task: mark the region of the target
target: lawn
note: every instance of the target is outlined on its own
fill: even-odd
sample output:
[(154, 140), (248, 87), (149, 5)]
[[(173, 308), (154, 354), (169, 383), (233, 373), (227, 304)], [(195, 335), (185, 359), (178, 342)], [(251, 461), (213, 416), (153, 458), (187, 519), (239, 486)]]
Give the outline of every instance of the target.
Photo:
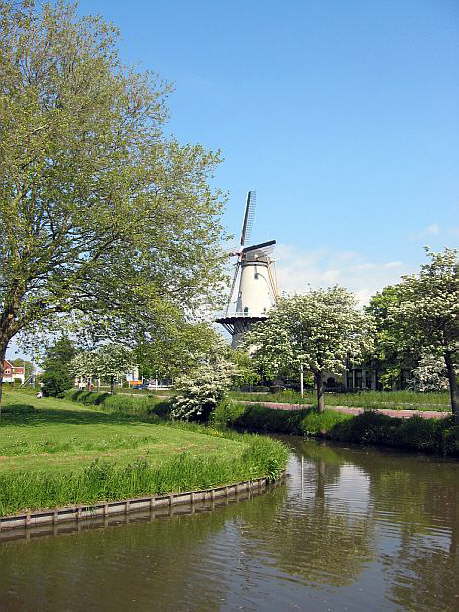
[[(353, 393), (325, 393), (325, 404), (331, 406), (343, 406), (358, 407), (370, 409), (392, 409), (407, 410), (411, 409), (425, 411), (429, 410), (438, 411), (450, 411), (449, 396), (447, 392), (420, 393), (411, 391), (365, 391)], [(298, 404), (315, 405), (316, 401), (315, 394), (311, 391), (305, 392), (303, 397), (297, 392), (287, 390), (276, 393), (266, 393), (234, 392), (230, 395), (235, 399), (246, 401), (289, 403)]]
[[(0, 472), (15, 470), (42, 471), (65, 471), (83, 468), (96, 459), (107, 461), (116, 461), (117, 465), (125, 465), (140, 457), (146, 459), (152, 466), (173, 455), (187, 451), (197, 455), (217, 454), (221, 458), (238, 457), (247, 446), (241, 442), (182, 430), (165, 425), (150, 424), (135, 416), (108, 414), (72, 401), (50, 398), (38, 399), (32, 395), (15, 391), (7, 391), (4, 398), (5, 411), (0, 420)], [(13, 404), (26, 404), (35, 406), (36, 411), (29, 414), (9, 414), (7, 408)]]
[(123, 413), (122, 406), (117, 406), (117, 412), (102, 412), (94, 405), (90, 407), (65, 399), (37, 398), (29, 393), (7, 390), (0, 420), (0, 516), (27, 509), (32, 510), (72, 504), (91, 504), (98, 501), (203, 489), (263, 477), (277, 479), (285, 468), (289, 451), (283, 444), (270, 438), (244, 435), (180, 423), (167, 423), (150, 422), (148, 414), (139, 415)]

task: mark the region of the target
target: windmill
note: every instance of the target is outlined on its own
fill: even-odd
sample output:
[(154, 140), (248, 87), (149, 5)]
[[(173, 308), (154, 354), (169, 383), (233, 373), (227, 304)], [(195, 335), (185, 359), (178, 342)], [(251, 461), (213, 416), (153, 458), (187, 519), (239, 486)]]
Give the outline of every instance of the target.
[[(274, 305), (278, 294), (273, 261), (270, 256), (276, 244), (275, 240), (249, 246), (245, 246), (249, 241), (254, 219), (256, 196), (255, 191), (249, 191), (247, 196), (240, 241), (240, 249), (230, 254), (237, 257), (233, 280), (224, 316), (216, 320), (231, 334), (233, 348), (237, 347), (243, 336), (254, 323), (266, 319), (270, 308)], [(233, 301), (233, 296), (238, 283), (238, 291)]]

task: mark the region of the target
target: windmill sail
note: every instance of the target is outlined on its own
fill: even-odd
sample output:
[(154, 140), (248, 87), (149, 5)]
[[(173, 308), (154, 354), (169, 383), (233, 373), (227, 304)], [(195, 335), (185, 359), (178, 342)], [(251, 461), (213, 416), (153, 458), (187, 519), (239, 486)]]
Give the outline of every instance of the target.
[(235, 288), (237, 280), (240, 264), (240, 260), (238, 260), (235, 266), (235, 271), (233, 280), (228, 298), (226, 310), (226, 314), (228, 314), (231, 305), (231, 301)]
[(247, 196), (246, 205), (243, 223), (240, 243), (242, 247), (249, 240), (251, 231), (252, 229), (255, 211), (256, 197), (255, 191), (249, 191)]

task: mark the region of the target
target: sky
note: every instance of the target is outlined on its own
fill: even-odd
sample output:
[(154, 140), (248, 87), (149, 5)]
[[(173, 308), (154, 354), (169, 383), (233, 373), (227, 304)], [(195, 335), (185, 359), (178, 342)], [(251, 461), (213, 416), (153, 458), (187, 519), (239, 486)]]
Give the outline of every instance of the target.
[(275, 254), (280, 290), (295, 291), (338, 283), (356, 292), (362, 304), (379, 289), (416, 270), (425, 259), (424, 244), (436, 250), (459, 243), (459, 2), (455, 0), (284, 0), (209, 1), (81, 0), (79, 13), (98, 13), (121, 28), (120, 55), (127, 64), (154, 71), (174, 84), (175, 90), (169, 99), (170, 119), (167, 129), (183, 142), (200, 143), (213, 150), (220, 149), (224, 160), (217, 170), (213, 182), (229, 194), (223, 223), (236, 237), (240, 232), (246, 192), (251, 188), (258, 194), (253, 241), (278, 240)]

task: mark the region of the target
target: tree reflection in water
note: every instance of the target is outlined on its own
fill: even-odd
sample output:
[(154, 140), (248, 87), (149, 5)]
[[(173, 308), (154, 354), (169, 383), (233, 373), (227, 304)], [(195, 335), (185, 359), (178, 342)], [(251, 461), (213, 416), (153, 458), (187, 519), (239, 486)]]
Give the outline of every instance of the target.
[(303, 609), (370, 609), (457, 610), (457, 597), (459, 507), (458, 502), (459, 464), (451, 461), (371, 449), (342, 447), (290, 438), (287, 442), (294, 447), (286, 486), (242, 504), (233, 504), (210, 513), (82, 532), (68, 536), (48, 537), (0, 544), (0, 609), (4, 612), (23, 610), (137, 610), (215, 610), (252, 609), (277, 610), (292, 607)]

